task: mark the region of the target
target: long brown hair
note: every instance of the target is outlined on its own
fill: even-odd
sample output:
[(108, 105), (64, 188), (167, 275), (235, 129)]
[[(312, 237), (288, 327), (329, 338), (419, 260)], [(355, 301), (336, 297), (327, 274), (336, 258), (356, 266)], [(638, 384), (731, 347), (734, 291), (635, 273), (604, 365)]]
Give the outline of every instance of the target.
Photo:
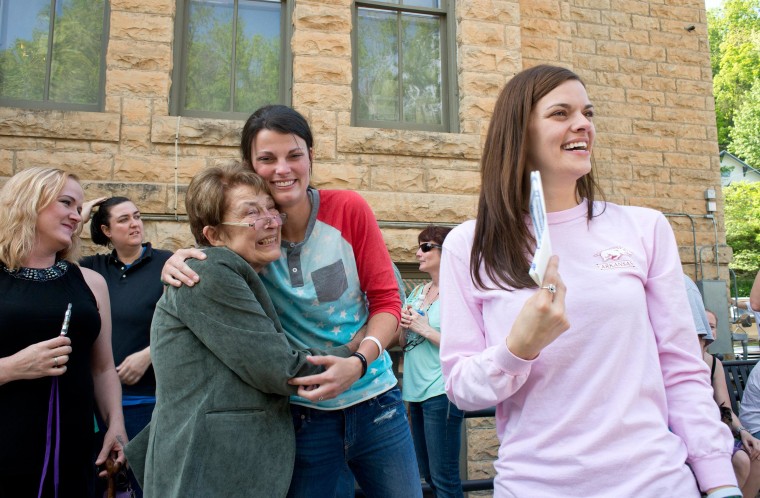
[[(529, 260), (535, 248), (535, 239), (526, 222), (530, 189), (530, 173), (527, 169), (526, 156), (529, 143), (528, 127), (533, 107), (538, 101), (561, 84), (569, 80), (582, 81), (576, 74), (565, 68), (547, 65), (539, 65), (523, 71), (514, 76), (505, 86), (498, 97), (490, 123), (481, 161), (481, 187), (473, 246), (471, 256), (470, 272), (475, 285), (481, 289), (487, 288), (480, 270), (482, 265), (488, 278), (498, 287), (505, 290), (528, 288), (536, 286), (528, 274)], [(588, 220), (593, 217), (594, 192), (599, 190), (591, 171), (577, 181), (576, 190), (578, 197), (588, 199)]]

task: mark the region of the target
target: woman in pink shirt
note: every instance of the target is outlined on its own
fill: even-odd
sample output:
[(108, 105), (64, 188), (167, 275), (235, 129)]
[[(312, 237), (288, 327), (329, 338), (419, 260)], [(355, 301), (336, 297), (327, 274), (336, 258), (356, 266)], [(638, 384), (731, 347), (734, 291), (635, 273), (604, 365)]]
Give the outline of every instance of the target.
[[(596, 201), (591, 158), (595, 136), (592, 105), (580, 77), (565, 68), (539, 65), (515, 75), (497, 99), (482, 157), (482, 185), (477, 218), (452, 230), (444, 244), (440, 276), (442, 338), (441, 359), (447, 394), (464, 411), (496, 406), (497, 431), (500, 443), (495, 482), (495, 497), (609, 496), (700, 496), (700, 489), (713, 497), (740, 496), (731, 464), (731, 435), (719, 418), (689, 312), (677, 247), (668, 221), (657, 211)], [(553, 255), (539, 289), (527, 273), (536, 242), (528, 211), (530, 171), (541, 172)]]

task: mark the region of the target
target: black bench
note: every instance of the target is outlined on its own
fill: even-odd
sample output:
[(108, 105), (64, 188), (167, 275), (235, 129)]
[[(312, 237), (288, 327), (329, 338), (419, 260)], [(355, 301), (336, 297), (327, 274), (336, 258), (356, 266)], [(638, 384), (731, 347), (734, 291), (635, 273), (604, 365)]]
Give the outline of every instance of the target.
[(732, 361), (724, 361), (723, 366), (729, 395), (731, 402), (731, 407), (735, 414), (739, 415), (739, 407), (750, 373), (758, 360), (734, 360)]

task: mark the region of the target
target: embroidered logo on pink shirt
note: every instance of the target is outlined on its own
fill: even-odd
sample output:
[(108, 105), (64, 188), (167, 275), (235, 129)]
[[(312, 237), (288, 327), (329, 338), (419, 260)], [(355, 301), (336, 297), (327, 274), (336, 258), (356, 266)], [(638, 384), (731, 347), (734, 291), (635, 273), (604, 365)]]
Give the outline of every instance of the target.
[(603, 262), (595, 265), (599, 270), (607, 270), (621, 268), (635, 268), (636, 266), (633, 261), (626, 257), (633, 254), (631, 251), (623, 247), (618, 246), (606, 249), (593, 255), (601, 258)]

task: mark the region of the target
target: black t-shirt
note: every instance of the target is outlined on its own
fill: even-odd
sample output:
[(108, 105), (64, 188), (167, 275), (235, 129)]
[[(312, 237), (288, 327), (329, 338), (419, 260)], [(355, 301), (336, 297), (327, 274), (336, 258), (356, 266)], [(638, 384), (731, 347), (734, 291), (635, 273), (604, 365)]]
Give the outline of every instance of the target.
[[(100, 254), (83, 258), (80, 264), (97, 272), (105, 278), (109, 290), (112, 318), (112, 342), (115, 365), (119, 365), (128, 356), (149, 346), (150, 340), (150, 327), (156, 304), (163, 292), (163, 285), (160, 279), (161, 269), (172, 253), (168, 251), (154, 249), (147, 242), (140, 258), (128, 266), (119, 261), (115, 251), (110, 254)], [(123, 395), (142, 396), (155, 396), (155, 376), (151, 365), (138, 383), (132, 386), (122, 385)]]

